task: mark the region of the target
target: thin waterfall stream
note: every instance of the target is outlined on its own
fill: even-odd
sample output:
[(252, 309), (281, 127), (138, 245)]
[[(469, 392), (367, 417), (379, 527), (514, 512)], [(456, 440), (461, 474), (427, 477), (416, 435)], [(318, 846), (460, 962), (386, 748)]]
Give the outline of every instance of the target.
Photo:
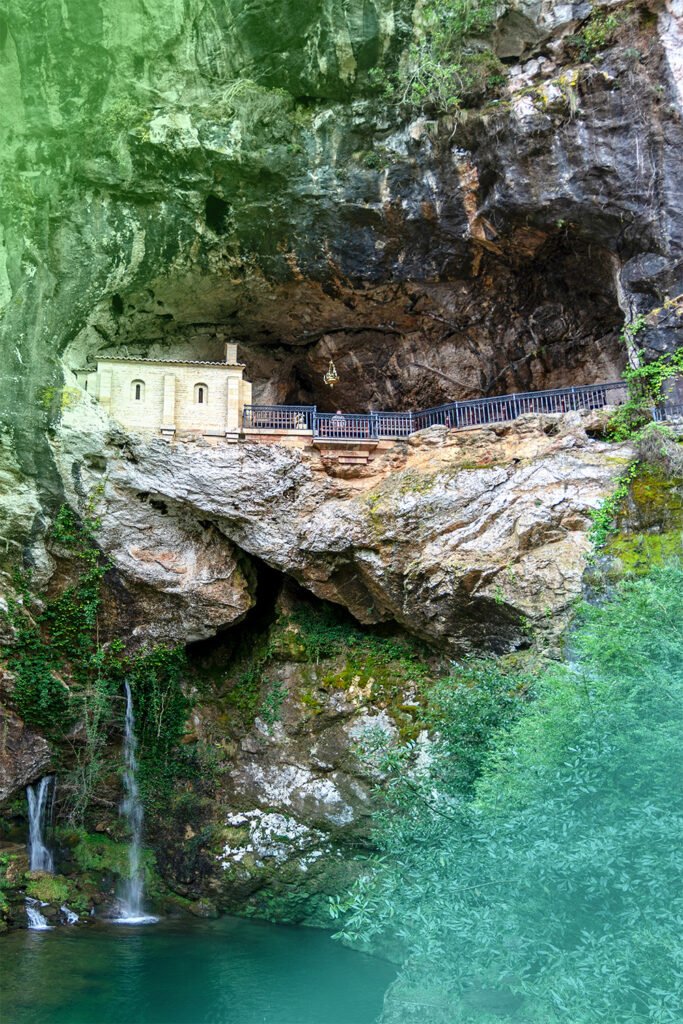
[[(28, 849), (29, 857), (29, 870), (52, 874), (54, 870), (53, 855), (46, 844), (45, 836), (49, 813), (54, 805), (55, 777), (49, 775), (43, 777), (37, 784), (27, 786), (26, 791), (28, 807), (29, 829)], [(39, 908), (42, 904), (37, 900), (27, 897), (25, 904), (30, 930), (49, 930), (51, 927)]]
[(29, 870), (34, 871), (41, 871), (53, 874), (54, 868), (53, 857), (44, 840), (49, 808), (53, 805), (51, 800), (53, 796), (54, 776), (49, 775), (43, 777), (38, 784), (27, 786), (26, 792), (28, 805), (29, 827)]
[(123, 775), (124, 797), (120, 809), (129, 824), (131, 838), (129, 849), (129, 876), (124, 885), (121, 901), (121, 914), (114, 919), (116, 923), (132, 925), (154, 923), (159, 919), (144, 913), (144, 867), (141, 862), (142, 837), (144, 816), (137, 778), (138, 770), (137, 749), (138, 745), (135, 733), (135, 720), (131, 687), (126, 681), (125, 685), (126, 709), (124, 731), (124, 771)]

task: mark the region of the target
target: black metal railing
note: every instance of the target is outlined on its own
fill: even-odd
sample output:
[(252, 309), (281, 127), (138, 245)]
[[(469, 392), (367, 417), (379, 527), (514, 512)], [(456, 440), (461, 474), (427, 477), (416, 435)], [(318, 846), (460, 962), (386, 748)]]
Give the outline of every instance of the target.
[(414, 415), (411, 411), (406, 413), (400, 412), (378, 412), (372, 414), (376, 425), (376, 437), (381, 438), (395, 439), (408, 436), (413, 433), (419, 428), (415, 426), (414, 419)]
[(376, 439), (375, 425), (372, 414), (350, 414), (346, 413), (324, 414), (318, 413), (316, 419), (316, 428), (315, 432), (317, 437), (335, 440), (365, 440)]
[(617, 404), (626, 399), (626, 386), (622, 381), (605, 384), (525, 393), (451, 403), (413, 414), (414, 429), (418, 430), (435, 425), (460, 428), (510, 421), (529, 413), (565, 413), (571, 411), (599, 409), (609, 404)]
[(316, 416), (316, 406), (305, 406), (249, 405), (244, 407), (243, 418), (243, 429), (284, 430), (313, 430)]
[(398, 439), (434, 425), (463, 429), (469, 427), (512, 421), (525, 414), (560, 413), (583, 410), (596, 410), (610, 404), (619, 404), (627, 398), (625, 382), (619, 382), (525, 393), (450, 403), (418, 412), (318, 413), (316, 406), (245, 406), (243, 418), (243, 428), (270, 430), (310, 430), (316, 438), (335, 440), (363, 440)]
[(677, 403), (666, 402), (653, 408), (653, 417), (656, 421), (661, 422), (683, 418), (683, 404)]

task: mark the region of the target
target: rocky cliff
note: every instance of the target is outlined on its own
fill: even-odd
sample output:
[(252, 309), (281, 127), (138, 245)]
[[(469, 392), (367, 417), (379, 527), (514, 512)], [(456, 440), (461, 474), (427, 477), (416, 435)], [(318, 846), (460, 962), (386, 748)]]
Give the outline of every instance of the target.
[(589, 439), (584, 426), (597, 423), (591, 414), (523, 418), (513, 424), (455, 432), (439, 426), (418, 433), (382, 453), (350, 480), (317, 449), (248, 443), (210, 447), (131, 437), (116, 429), (93, 400), (86, 395), (64, 413), (52, 447), (66, 496), (82, 512), (90, 502), (99, 519), (98, 540), (130, 594), (141, 594), (140, 609), (129, 611), (131, 636), (177, 643), (202, 639), (242, 619), (257, 598), (245, 578), (244, 563), (257, 558), (318, 597), (348, 609), (359, 623), (392, 622), (453, 656), (511, 651), (526, 645), (530, 629), (556, 636), (566, 623), (566, 614), (581, 590), (591, 513), (610, 491), (628, 459), (629, 448)]
[[(24, 476), (36, 478), (47, 502), (59, 487), (42, 435), (58, 411), (65, 366), (111, 349), (207, 352), (225, 332), (241, 341), (258, 399), (326, 400), (320, 377), (331, 354), (341, 371), (339, 401), (348, 407), (428, 405), (446, 399), (617, 377), (626, 357), (616, 339), (623, 316), (657, 307), (665, 295), (681, 292), (679, 175), (680, 103), (679, 17), (675, 8), (618, 6), (607, 31), (601, 5), (519, 4), (502, 15), (490, 41), (502, 61), (496, 89), (456, 115), (421, 112), (379, 94), (373, 72), (391, 74), (420, 25), (419, 11), (401, 0), (345, 5), (327, 2), (263, 4), (163, 3), (152, 12), (136, 0), (120, 0), (115, 18), (100, 5), (15, 3), (3, 14), (4, 143), (2, 321), (7, 357), (3, 370), (4, 422), (13, 425)], [(656, 350), (676, 343), (676, 323), (665, 322), (651, 336)]]
[[(632, 454), (628, 445), (609, 444), (589, 436), (602, 428), (594, 413), (525, 417), (513, 424), (461, 431), (432, 427), (386, 450), (350, 478), (317, 449), (253, 443), (207, 447), (125, 435), (85, 392), (65, 410), (50, 445), (66, 498), (84, 517), (96, 516), (98, 545), (109, 562), (101, 639), (125, 637), (130, 649), (156, 643), (189, 645), (191, 713), (184, 742), (211, 753), (212, 769), (150, 820), (162, 875), (174, 891), (215, 906), (295, 920), (325, 921), (326, 898), (350, 880), (356, 854), (366, 842), (377, 778), (353, 751), (368, 729), (379, 728), (395, 738), (417, 736), (428, 683), (467, 655), (536, 657), (555, 650), (584, 584), (590, 517), (611, 492)], [(96, 808), (86, 816), (91, 825), (117, 838), (121, 830), (104, 806), (116, 810), (118, 782), (104, 771)], [(33, 758), (16, 766), (9, 794), (39, 773)], [(305, 618), (337, 606), (353, 616), (332, 626)], [(58, 587), (64, 561), (52, 546), (57, 566), (52, 585)], [(116, 771), (115, 748), (106, 763)]]
[[(407, 0), (234, 2), (93, 3), (18, 0), (0, 11), (2, 180), (0, 255), (0, 524), (6, 554), (0, 578), (9, 598), (14, 567), (30, 567), (34, 591), (59, 593), (75, 568), (46, 537), (61, 503), (100, 519), (96, 542), (110, 561), (101, 634), (135, 649), (147, 643), (218, 646), (194, 671), (209, 672), (223, 639), (272, 628), (261, 619), (296, 584), (299, 601), (332, 602), (369, 631), (398, 631), (403, 642), (427, 644), (426, 664), (437, 673), (440, 659), (554, 648), (582, 586), (590, 512), (609, 494), (631, 452), (604, 443), (592, 418), (533, 417), (510, 426), (455, 433), (437, 427), (398, 444), (357, 474), (340, 473), (316, 450), (252, 444), (209, 449), (126, 435), (76, 387), (72, 370), (104, 353), (216, 357), (225, 338), (237, 339), (258, 401), (302, 401), (361, 410), (421, 407), (452, 399), (616, 379), (630, 356), (619, 335), (623, 320), (639, 322), (637, 344), (651, 357), (680, 344), (680, 316), (664, 301), (683, 292), (681, 176), (681, 14), (677, 5), (516, 3), (501, 7), (474, 43), (490, 70), (448, 109), (395, 91), (412, 47), (428, 33), (428, 5)], [(186, 890), (196, 895), (205, 871), (232, 880), (218, 900), (233, 906), (257, 885), (242, 876), (245, 856), (285, 868), (316, 873), (320, 850), (361, 842), (372, 780), (359, 777), (349, 755), (358, 721), (382, 713), (401, 729), (400, 699), (379, 695), (362, 675), (350, 686), (338, 651), (324, 672), (281, 651), (264, 672), (260, 690), (280, 693), (281, 721), (269, 724), (255, 712), (233, 727), (219, 696), (196, 696), (187, 738), (224, 744), (220, 792), (207, 816), (232, 832), (187, 870)], [(5, 755), (8, 796), (46, 769), (45, 741), (36, 734), (31, 753)], [(321, 380), (331, 356), (341, 376), (332, 399)], [(16, 750), (29, 743), (18, 722), (9, 719)], [(199, 836), (202, 813), (184, 826)]]

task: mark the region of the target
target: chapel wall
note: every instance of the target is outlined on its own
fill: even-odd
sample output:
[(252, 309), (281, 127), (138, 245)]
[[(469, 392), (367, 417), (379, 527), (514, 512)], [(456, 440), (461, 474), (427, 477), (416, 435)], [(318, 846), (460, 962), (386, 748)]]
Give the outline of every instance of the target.
[[(228, 382), (230, 378), (239, 379), (241, 371), (231, 371), (222, 367), (202, 366), (172, 367), (176, 377), (175, 392), (175, 426), (180, 431), (193, 431), (199, 433), (209, 431), (225, 432), (228, 407)], [(201, 404), (196, 401), (195, 391), (199, 385), (205, 388), (204, 400)]]
[[(243, 367), (239, 365), (218, 364), (188, 365), (129, 361), (102, 361), (98, 365), (98, 373), (80, 381), (83, 386), (88, 378), (88, 389), (117, 421), (125, 427), (139, 431), (156, 433), (173, 428), (182, 434), (223, 434), (241, 430), (243, 404), (251, 402), (251, 384), (242, 379)], [(135, 382), (141, 382), (141, 399), (136, 399)], [(202, 388), (202, 402), (198, 401), (198, 388)]]
[[(167, 371), (161, 366), (157, 367), (146, 363), (125, 362), (125, 364), (105, 363), (100, 367), (100, 399), (102, 399), (102, 381), (105, 374), (111, 373), (111, 384), (109, 410), (112, 417), (126, 426), (137, 430), (158, 431), (162, 425), (164, 376)], [(143, 384), (143, 398), (139, 401), (135, 399), (133, 382), (140, 380)]]

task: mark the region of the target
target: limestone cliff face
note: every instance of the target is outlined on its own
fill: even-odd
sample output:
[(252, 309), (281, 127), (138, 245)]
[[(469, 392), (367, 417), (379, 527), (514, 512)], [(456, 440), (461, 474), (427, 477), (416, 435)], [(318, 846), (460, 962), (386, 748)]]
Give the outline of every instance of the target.
[[(492, 42), (509, 69), (498, 99), (455, 119), (424, 116), (381, 99), (368, 72), (393, 70), (421, 21), (409, 0), (237, 4), (165, 1), (152, 9), (138, 0), (118, 0), (115, 13), (105, 5), (15, 2), (2, 16), (2, 85), (7, 100), (0, 124), (4, 150), (0, 298), (3, 314), (2, 418), (24, 478), (33, 481), (39, 506), (55, 506), (61, 489), (44, 434), (60, 413), (65, 368), (101, 351), (214, 353), (223, 333), (240, 340), (257, 399), (329, 402), (320, 380), (331, 354), (342, 375), (336, 403), (362, 408), (424, 406), (449, 398), (617, 377), (626, 359), (616, 337), (624, 314), (646, 312), (681, 290), (680, 115), (680, 19), (675, 7), (654, 6), (626, 18), (617, 39), (587, 64), (568, 39), (600, 5), (514, 4), (498, 24)], [(643, 341), (655, 351), (676, 344), (681, 323), (672, 315), (656, 317)], [(21, 532), (22, 509), (9, 533)]]
[[(408, 0), (219, 0), (117, 0), (117, 4), (15, 0), (0, 11), (2, 190), (0, 213), (0, 474), (1, 588), (10, 592), (12, 566), (29, 564), (37, 590), (54, 580), (55, 558), (45, 545), (46, 528), (63, 500), (82, 511), (92, 499), (103, 522), (97, 539), (113, 564), (106, 595), (107, 629), (131, 643), (200, 641), (242, 624), (263, 599), (262, 564), (369, 624), (392, 624), (447, 656), (517, 651), (532, 642), (553, 645), (581, 588), (589, 513), (610, 491), (629, 452), (591, 439), (581, 418), (524, 420), (511, 427), (454, 434), (434, 429), (395, 446), (355, 476), (338, 474), (317, 451), (250, 444), (211, 449), (127, 436), (77, 389), (70, 371), (100, 353), (217, 357), (226, 338), (237, 339), (258, 401), (302, 401), (350, 409), (423, 407), (450, 399), (617, 378), (628, 357), (617, 336), (624, 318), (653, 312), (638, 339), (650, 356), (681, 344), (681, 319), (663, 300), (683, 292), (681, 15), (675, 3), (629, 8), (605, 46), (585, 60), (575, 35), (590, 16), (621, 4), (512, 3), (489, 38), (504, 65), (497, 94), (449, 118), (386, 100), (372, 71), (393, 72), (421, 24), (421, 7)], [(212, 860), (212, 879), (230, 906), (253, 887), (258, 857), (298, 878), (334, 861), (340, 834), (362, 835), (372, 780), (358, 776), (348, 754), (359, 721), (387, 711), (362, 694), (329, 692), (306, 717), (312, 681), (283, 659), (280, 683), (287, 692), (279, 729), (256, 724), (230, 743), (228, 779), (218, 801), (226, 832), (222, 862)], [(10, 720), (15, 753), (1, 755), (9, 795), (46, 769), (46, 743)], [(341, 376), (333, 398), (321, 383), (331, 356)], [(194, 725), (200, 734), (212, 717), (198, 699)]]
[[(274, 597), (275, 580), (296, 581), (303, 592), (346, 609), (362, 624), (388, 624), (428, 644), (446, 671), (445, 659), (553, 648), (582, 589), (591, 513), (611, 491), (631, 454), (628, 448), (591, 439), (585, 431), (598, 425), (589, 415), (526, 417), (512, 425), (458, 432), (433, 427), (387, 450), (353, 475), (316, 449), (252, 443), (212, 447), (125, 435), (85, 393), (63, 415), (51, 449), (71, 506), (92, 510), (99, 520), (98, 542), (112, 563), (117, 589), (128, 595), (126, 616), (113, 614), (117, 630), (124, 621), (132, 644), (149, 640), (182, 643), (219, 633), (239, 634), (252, 605), (263, 608)], [(261, 707), (277, 706), (270, 722), (255, 703), (255, 717), (241, 726), (232, 687), (194, 693), (190, 736), (221, 752), (222, 779), (207, 811), (178, 834), (171, 827), (157, 844), (164, 877), (181, 894), (211, 899), (216, 906), (293, 920), (326, 921), (326, 897), (344, 887), (354, 870), (353, 854), (368, 838), (376, 779), (353, 752), (367, 728), (379, 727), (395, 736), (413, 724), (406, 712), (420, 698), (408, 673), (379, 683), (372, 657), (308, 659), (297, 654), (296, 628), (275, 644), (276, 656), (258, 671)], [(201, 847), (186, 843), (207, 824), (212, 822), (213, 840)], [(258, 567), (266, 563), (270, 574), (265, 581)]]
[[(552, 636), (563, 629), (569, 608), (581, 590), (590, 514), (611, 490), (629, 449), (588, 439), (581, 414), (526, 418), (512, 425), (456, 432), (435, 426), (379, 454), (358, 478), (344, 479), (319, 450), (245, 443), (214, 448), (124, 436), (85, 394), (64, 415), (53, 449), (65, 491), (76, 508), (93, 501), (101, 526), (97, 538), (129, 587), (148, 586), (155, 598), (136, 629), (146, 636), (183, 642), (205, 636), (240, 619), (251, 603), (235, 548), (268, 564), (318, 597), (343, 606), (364, 624), (390, 621), (456, 655), (506, 652), (527, 644), (530, 628)], [(161, 618), (156, 614), (159, 598), (169, 611)], [(182, 601), (182, 614), (173, 615), (174, 602)], [(151, 635), (145, 617), (155, 621)]]

